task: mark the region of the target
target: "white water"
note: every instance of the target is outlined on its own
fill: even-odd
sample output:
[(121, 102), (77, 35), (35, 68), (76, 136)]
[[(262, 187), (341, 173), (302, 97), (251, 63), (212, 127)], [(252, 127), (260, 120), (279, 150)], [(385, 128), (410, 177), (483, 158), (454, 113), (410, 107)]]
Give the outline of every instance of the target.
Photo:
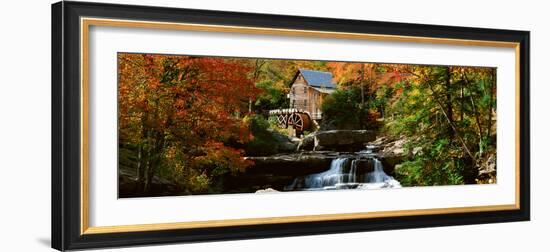
[(348, 182), (354, 183), (355, 181), (356, 183), (357, 175), (356, 176), (357, 168), (357, 160), (353, 159), (351, 163), (351, 167), (349, 172), (348, 175)]
[[(358, 166), (359, 158), (354, 158), (345, 157), (334, 159), (331, 163), (329, 170), (319, 173), (309, 175), (301, 179), (299, 178), (294, 181), (293, 184), (287, 187), (288, 190), (319, 190), (342, 189), (366, 189), (389, 188), (397, 188), (401, 187), (400, 183), (392, 177), (385, 173), (383, 167), (382, 162), (376, 158), (372, 157), (367, 157), (373, 161), (374, 170), (371, 172), (367, 172), (362, 174), (358, 173)], [(357, 180), (362, 178), (362, 182)], [(349, 167), (348, 171), (345, 170)]]
[(374, 167), (374, 171), (370, 173), (367, 174), (367, 178), (365, 182), (370, 183), (381, 183), (387, 180), (391, 179), (383, 170), (383, 166), (381, 162), (377, 159), (373, 157)]
[(348, 175), (343, 173), (343, 170), (349, 158), (337, 158), (331, 162), (330, 169), (324, 172), (311, 175), (305, 177), (304, 182), (304, 189), (315, 188), (321, 188), (329, 186), (334, 186), (334, 185), (343, 183), (347, 179)]
[(373, 158), (374, 164), (374, 171), (367, 174), (366, 178), (365, 183), (358, 186), (359, 189), (367, 189), (388, 188), (400, 188), (401, 186), (399, 182), (392, 177), (388, 175), (384, 172), (382, 162), (375, 158)]

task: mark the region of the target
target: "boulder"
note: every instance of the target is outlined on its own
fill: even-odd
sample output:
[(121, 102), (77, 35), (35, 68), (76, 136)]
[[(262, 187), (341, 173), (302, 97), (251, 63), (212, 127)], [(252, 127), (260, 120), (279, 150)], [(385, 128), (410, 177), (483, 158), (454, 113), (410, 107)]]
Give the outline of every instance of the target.
[(272, 188), (267, 188), (265, 189), (260, 189), (255, 192), (256, 193), (274, 193), (281, 192)]
[(301, 140), (297, 146), (297, 150), (300, 151), (312, 151), (314, 147), (314, 140), (315, 134), (313, 133), (306, 136)]
[(313, 150), (316, 151), (324, 150), (341, 151), (359, 151), (363, 149), (366, 143), (375, 140), (375, 134), (373, 131), (365, 130), (331, 130), (329, 131), (319, 131), (314, 134), (314, 146)]
[(246, 157), (245, 159), (255, 162), (252, 166), (247, 168), (246, 171), (242, 172), (227, 180), (227, 187), (236, 192), (245, 192), (253, 188), (253, 192), (263, 189), (268, 188), (281, 191), (284, 187), (289, 185), (298, 177), (302, 177), (308, 175), (325, 171), (329, 169), (331, 164), (332, 160), (338, 157), (340, 153), (323, 151), (317, 152), (306, 151), (299, 153), (277, 154), (278, 155), (259, 157)]
[(265, 132), (261, 132), (255, 135), (254, 139), (248, 142), (244, 147), (245, 152), (247, 156), (265, 156), (280, 153), (288, 153), (295, 152), (297, 147), (299, 143), (298, 139), (285, 135), (281, 133), (276, 130), (271, 129), (267, 129)]
[[(406, 153), (404, 145), (406, 143), (406, 139), (403, 138), (394, 140), (383, 137), (379, 137), (374, 141), (369, 143), (369, 145), (374, 145), (379, 146), (379, 151), (377, 152), (377, 156), (382, 163), (384, 168), (385, 173), (389, 174), (393, 174), (396, 166), (402, 163), (408, 159), (413, 153)], [(421, 149), (415, 148), (417, 153), (421, 151)]]
[(275, 174), (279, 176), (303, 176), (328, 170), (333, 159), (338, 157), (338, 152), (328, 152), (324, 151), (322, 152), (307, 152), (288, 154), (281, 154), (264, 157), (247, 157), (246, 159), (254, 162), (253, 166), (247, 169), (246, 173), (250, 175), (255, 174)]
[(295, 151), (299, 142), (295, 141), (293, 138), (289, 137), (271, 129), (267, 129), (272, 134), (276, 141), (276, 146), (277, 152), (287, 153)]
[(495, 183), (496, 181), (496, 158), (494, 154), (488, 155), (490, 156), (478, 164), (478, 175), (476, 179), (476, 182), (482, 184), (488, 184)]
[(355, 159), (356, 166), (356, 170), (357, 174), (363, 174), (374, 171), (374, 166), (372, 161), (368, 159), (357, 159), (356, 161)]
[(385, 156), (378, 158), (381, 160), (384, 170), (384, 172), (390, 175), (393, 175), (395, 170), (397, 166), (407, 160), (405, 156)]
[(279, 144), (277, 147), (278, 151), (282, 153), (288, 153), (296, 151), (298, 144), (299, 143), (289, 142), (281, 142), (283, 143), (279, 143)]

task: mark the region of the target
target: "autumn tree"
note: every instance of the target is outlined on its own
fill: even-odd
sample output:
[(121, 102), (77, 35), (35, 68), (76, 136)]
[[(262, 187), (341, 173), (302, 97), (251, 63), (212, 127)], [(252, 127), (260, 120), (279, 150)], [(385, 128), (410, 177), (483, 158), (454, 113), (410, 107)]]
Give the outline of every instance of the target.
[[(153, 178), (163, 172), (171, 173), (171, 177), (184, 179), (181, 183), (186, 190), (204, 190), (211, 181), (224, 174), (245, 169), (250, 164), (242, 158), (240, 147), (249, 140), (248, 125), (240, 119), (237, 115), (247, 111), (248, 101), (257, 95), (258, 91), (249, 77), (250, 67), (220, 58), (119, 53), (118, 57), (119, 65), (119, 87), (118, 91), (119, 109), (119, 136), (121, 163), (135, 168), (136, 178), (142, 192), (150, 192)], [(190, 175), (183, 178), (182, 174)]]
[(410, 151), (415, 153), (413, 159), (404, 163), (398, 171), (398, 175), (404, 185), (428, 185), (474, 183), (487, 160), (495, 156), (495, 141), (494, 114), (496, 91), (495, 69), (447, 66), (415, 66), (409, 65), (401, 67), (401, 71), (408, 76), (396, 86), (401, 92), (391, 106), (396, 119), (387, 123), (396, 135), (408, 139), (407, 145)]

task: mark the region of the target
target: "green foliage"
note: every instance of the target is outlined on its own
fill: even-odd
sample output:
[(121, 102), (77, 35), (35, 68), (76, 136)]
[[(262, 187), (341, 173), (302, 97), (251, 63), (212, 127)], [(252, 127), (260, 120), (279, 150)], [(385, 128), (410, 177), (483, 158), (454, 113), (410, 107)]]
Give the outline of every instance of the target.
[(270, 80), (264, 80), (256, 83), (256, 87), (263, 91), (257, 98), (255, 104), (255, 109), (259, 111), (266, 110), (275, 109), (283, 107), (287, 102), (285, 96), (284, 90), (276, 86), (274, 82)]
[(403, 185), (441, 185), (471, 183), (475, 181), (479, 167), (496, 154), (496, 69), (471, 67), (409, 65), (337, 62), (176, 56), (120, 53), (119, 58), (118, 113), (119, 166), (124, 176), (131, 177), (140, 184), (136, 194), (151, 194), (153, 180), (175, 182), (180, 193), (200, 193), (223, 192), (225, 183), (233, 176), (237, 176), (251, 165), (243, 156), (264, 156), (295, 149), (286, 136), (286, 130), (277, 128), (275, 118), (265, 119), (266, 110), (290, 107), (286, 95), (298, 68), (331, 71), (339, 89), (326, 97), (321, 107), (323, 114), (321, 129), (377, 129), (380, 122), (385, 124), (384, 132), (395, 138), (403, 138), (407, 140), (406, 149), (412, 155), (396, 171), (396, 175)]
[(321, 128), (336, 129), (359, 129), (364, 128), (365, 124), (368, 119), (368, 109), (361, 106), (361, 94), (359, 89), (355, 88), (351, 88), (349, 89), (344, 89), (338, 90), (327, 96), (322, 105), (323, 119)]
[(277, 139), (275, 136), (274, 132), (269, 130), (271, 124), (263, 116), (259, 115), (250, 115), (245, 118), (245, 121), (249, 123), (251, 132), (253, 136), (252, 140), (247, 143), (245, 147), (245, 151), (248, 156), (264, 156), (273, 154), (277, 152)]
[(252, 65), (253, 71), (252, 78), (254, 79), (256, 88), (261, 90), (260, 94), (255, 99), (252, 105), (252, 109), (255, 113), (260, 114), (270, 109), (289, 108), (289, 99), (285, 98), (289, 90), (292, 80), (299, 68), (322, 70), (320, 71), (327, 70), (327, 62), (319, 61), (282, 60), (267, 60), (253, 59), (248, 64)]
[(494, 85), (494, 69), (422, 66), (410, 66), (408, 70), (413, 77), (399, 83), (394, 87), (401, 92), (395, 94), (394, 101), (389, 108), (388, 113), (394, 115), (393, 119), (387, 122), (388, 131), (395, 137), (403, 137), (407, 139), (408, 151), (415, 152), (410, 160), (400, 165), (396, 172), (396, 176), (404, 186), (427, 185), (446, 185), (475, 183), (478, 174), (478, 166), (489, 153), (495, 151), (495, 131), (493, 114), (496, 104)]
[(192, 176), (188, 176), (187, 179), (186, 187), (189, 192), (194, 194), (201, 193), (205, 193), (209, 191), (212, 180), (205, 174), (199, 174), (201, 175)]
[[(292, 133), (290, 132), (291, 128), (290, 127), (286, 128), (283, 128), (279, 127), (277, 119), (277, 116), (271, 116), (267, 119), (269, 126), (269, 131), (274, 132), (272, 133), (276, 136), (288, 136)], [(305, 130), (304, 133), (306, 132)]]
[(403, 186), (432, 185), (455, 185), (464, 183), (463, 177), (464, 167), (464, 162), (460, 159), (454, 158), (450, 158), (450, 154), (456, 154), (461, 152), (460, 148), (451, 145), (448, 139), (440, 139), (433, 142), (425, 141), (422, 147), (418, 146), (414, 147), (418, 150), (421, 149), (412, 160), (404, 162), (396, 171), (396, 176)]
[(356, 86), (351, 86), (346, 89), (340, 89), (327, 96), (323, 103), (321, 108), (323, 113), (323, 121), (321, 127), (323, 129), (377, 129), (378, 125), (376, 121), (381, 115), (388, 103), (391, 93), (391, 88), (385, 88), (372, 95), (365, 94), (365, 102), (362, 104), (361, 89)]
[(383, 85), (377, 90), (376, 90), (374, 95), (369, 102), (369, 106), (371, 109), (375, 109), (379, 111), (381, 116), (381, 117), (385, 117), (386, 109), (394, 93), (394, 88), (388, 85)]

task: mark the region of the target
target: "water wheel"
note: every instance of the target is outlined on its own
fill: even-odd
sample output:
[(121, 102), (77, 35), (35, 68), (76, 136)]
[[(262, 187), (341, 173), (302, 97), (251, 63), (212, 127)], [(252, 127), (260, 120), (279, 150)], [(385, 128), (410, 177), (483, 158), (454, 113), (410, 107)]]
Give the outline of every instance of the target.
[(276, 115), (278, 127), (286, 129), (291, 126), (293, 130), (293, 134), (298, 137), (302, 135), (305, 130), (310, 130), (314, 122), (311, 118), (307, 112), (303, 112), (295, 110), (286, 110), (282, 111), (278, 110), (269, 113), (272, 115)]
[(288, 124), (288, 115), (286, 114), (281, 114), (277, 116), (277, 123), (280, 128), (287, 128)]
[(293, 127), (296, 131), (301, 133), (305, 130), (309, 129), (310, 124), (310, 119), (308, 115), (304, 113), (292, 113), (289, 117), (287, 122), (288, 125), (292, 125)]

